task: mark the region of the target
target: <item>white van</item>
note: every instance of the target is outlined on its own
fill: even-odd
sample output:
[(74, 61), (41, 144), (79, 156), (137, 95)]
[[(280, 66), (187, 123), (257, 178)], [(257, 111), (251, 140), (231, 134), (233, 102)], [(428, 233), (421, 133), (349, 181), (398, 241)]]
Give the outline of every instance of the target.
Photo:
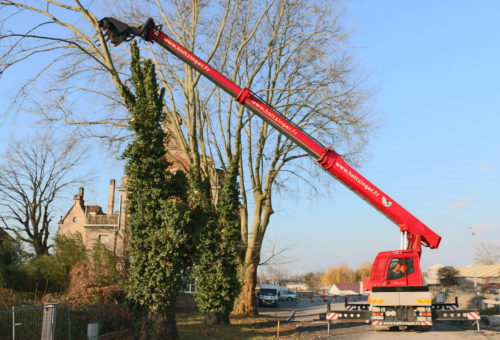
[(258, 297), (259, 299), (259, 306), (270, 306), (277, 307), (278, 305), (279, 298), (280, 294), (280, 288), (279, 286), (264, 284), (260, 286)]
[(281, 300), (292, 301), (296, 301), (297, 299), (297, 293), (293, 291), (288, 290), (288, 288), (285, 289), (280, 291), (279, 295), (279, 299)]

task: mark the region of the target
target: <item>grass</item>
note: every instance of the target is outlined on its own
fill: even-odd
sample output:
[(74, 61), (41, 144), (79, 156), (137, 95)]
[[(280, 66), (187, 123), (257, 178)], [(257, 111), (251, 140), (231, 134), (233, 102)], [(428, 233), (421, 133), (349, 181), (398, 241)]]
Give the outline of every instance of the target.
[(179, 334), (181, 340), (199, 340), (218, 339), (222, 340), (243, 339), (276, 339), (278, 321), (280, 321), (280, 338), (293, 339), (301, 339), (295, 336), (295, 325), (292, 323), (287, 323), (277, 318), (257, 316), (253, 317), (231, 317), (230, 321), (230, 325), (223, 325), (207, 326), (204, 322), (204, 315), (197, 313), (178, 313), (176, 317)]

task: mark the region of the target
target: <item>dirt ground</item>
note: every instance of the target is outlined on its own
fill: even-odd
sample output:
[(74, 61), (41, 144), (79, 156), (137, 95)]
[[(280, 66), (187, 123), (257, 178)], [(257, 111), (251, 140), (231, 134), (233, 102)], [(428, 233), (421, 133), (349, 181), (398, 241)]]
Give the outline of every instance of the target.
[(312, 322), (297, 327), (297, 335), (301, 339), (363, 339), (377, 340), (382, 339), (404, 339), (408, 340), (415, 339), (428, 339), (432, 337), (439, 337), (439, 340), (470, 339), (500, 339), (500, 332), (492, 329), (482, 329), (479, 333), (474, 325), (460, 325), (451, 323), (443, 322), (436, 323), (431, 330), (426, 332), (412, 331), (398, 331), (378, 330), (372, 326), (361, 323), (343, 323), (333, 324), (330, 329), (330, 333), (327, 332), (327, 327), (325, 322)]
[(327, 321), (293, 321), (287, 322), (280, 318), (257, 316), (259, 317), (231, 317), (231, 325), (223, 325), (212, 327), (204, 325), (202, 316), (198, 314), (186, 314), (178, 316), (178, 323), (181, 340), (202, 340), (215, 339), (219, 340), (232, 339), (245, 339), (264, 340), (277, 339), (279, 333), (279, 339), (294, 340), (339, 339), (355, 340), (362, 339), (376, 340), (385, 339), (402, 339), (406, 340), (419, 339), (428, 339), (432, 337), (439, 337), (435, 340), (476, 339), (500, 339), (500, 330), (483, 329), (478, 333), (475, 325), (462, 325), (450, 322), (438, 322), (428, 332), (408, 331), (378, 331), (372, 326), (359, 322), (344, 322), (331, 324), (330, 333), (327, 332)]

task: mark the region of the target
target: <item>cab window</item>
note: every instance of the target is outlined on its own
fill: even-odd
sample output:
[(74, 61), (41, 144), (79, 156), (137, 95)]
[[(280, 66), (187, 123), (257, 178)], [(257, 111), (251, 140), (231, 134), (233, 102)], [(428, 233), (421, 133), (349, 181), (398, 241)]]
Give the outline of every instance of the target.
[(389, 270), (387, 278), (389, 280), (394, 280), (399, 279), (414, 272), (414, 265), (413, 258), (393, 258), (391, 261)]

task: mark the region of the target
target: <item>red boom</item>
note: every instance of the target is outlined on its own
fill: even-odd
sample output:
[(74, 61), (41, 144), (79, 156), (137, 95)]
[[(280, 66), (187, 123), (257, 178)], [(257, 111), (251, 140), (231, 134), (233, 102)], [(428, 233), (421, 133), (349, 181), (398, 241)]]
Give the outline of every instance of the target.
[(321, 166), (342, 183), (372, 205), (398, 226), (402, 232), (406, 232), (408, 239), (407, 249), (415, 250), (421, 253), (421, 243), (431, 248), (438, 248), (441, 238), (418, 219), (346, 163), (344, 159), (337, 153), (321, 144), (263, 101), (259, 99), (248, 89), (239, 87), (189, 51), (163, 33), (157, 25), (149, 31), (146, 40), (156, 42), (188, 64), (236, 99), (240, 103), (266, 121), (301, 147), (310, 155), (315, 158)]

